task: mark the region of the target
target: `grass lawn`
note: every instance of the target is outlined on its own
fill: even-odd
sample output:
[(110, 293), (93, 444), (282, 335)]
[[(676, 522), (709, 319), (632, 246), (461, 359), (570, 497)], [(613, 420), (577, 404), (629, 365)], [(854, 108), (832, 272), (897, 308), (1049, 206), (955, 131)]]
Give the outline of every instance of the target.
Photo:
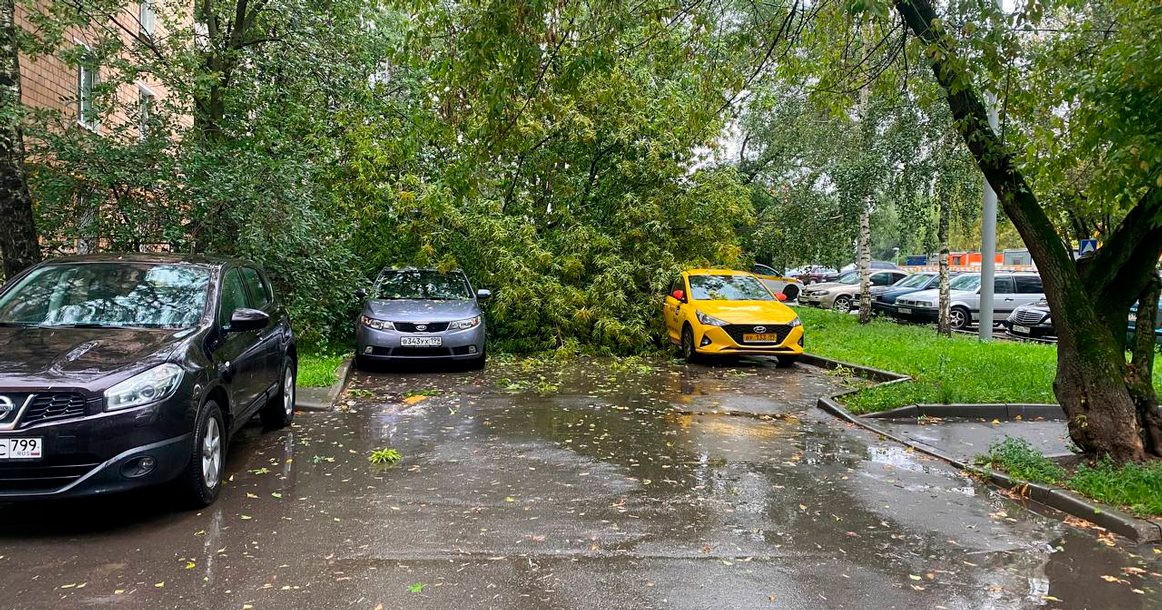
[(806, 348), (812, 354), (906, 374), (914, 378), (914, 382), (869, 389), (845, 398), (848, 409), (857, 413), (874, 412), (916, 403), (1055, 403), (1051, 382), (1056, 374), (1056, 350), (1054, 345), (997, 340), (983, 345), (975, 337), (964, 335), (940, 338), (930, 326), (903, 325), (877, 318), (867, 325), (859, 325), (857, 316), (800, 306), (798, 311), (806, 330)]
[(346, 356), (342, 354), (306, 352), (300, 354), (297, 375), (297, 385), (301, 387), (324, 387), (332, 385), (337, 379), (336, 370)]
[[(949, 404), (954, 403), (1056, 403), (1051, 383), (1056, 375), (1056, 345), (1000, 340), (982, 344), (975, 336), (955, 334), (951, 337), (941, 337), (929, 326), (897, 324), (883, 319), (875, 319), (867, 325), (859, 325), (857, 316), (801, 306), (797, 311), (806, 328), (806, 347), (809, 352), (821, 356), (906, 374), (914, 378), (914, 382), (869, 389), (844, 398), (847, 407), (854, 413), (874, 412), (917, 403)], [(1159, 360), (1155, 361), (1155, 383), (1162, 375)]]
[(1008, 438), (1002, 442), (992, 445), (987, 454), (976, 459), (978, 465), (1004, 471), (1021, 480), (1066, 487), (1101, 502), (1127, 509), (1140, 516), (1162, 516), (1162, 463), (1158, 462), (1141, 465), (1131, 463), (1118, 467), (1105, 459), (1093, 465), (1082, 463), (1069, 471), (1035, 450), (1025, 440)]

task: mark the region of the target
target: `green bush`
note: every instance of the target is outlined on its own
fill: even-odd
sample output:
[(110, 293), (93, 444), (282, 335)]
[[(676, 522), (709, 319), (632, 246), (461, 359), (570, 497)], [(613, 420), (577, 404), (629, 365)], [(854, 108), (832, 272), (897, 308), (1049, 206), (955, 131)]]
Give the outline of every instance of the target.
[(1020, 480), (1046, 484), (1058, 484), (1067, 477), (1066, 470), (1036, 450), (1025, 439), (1008, 437), (1001, 441), (990, 446), (987, 454), (976, 458), (976, 464), (1004, 471)]

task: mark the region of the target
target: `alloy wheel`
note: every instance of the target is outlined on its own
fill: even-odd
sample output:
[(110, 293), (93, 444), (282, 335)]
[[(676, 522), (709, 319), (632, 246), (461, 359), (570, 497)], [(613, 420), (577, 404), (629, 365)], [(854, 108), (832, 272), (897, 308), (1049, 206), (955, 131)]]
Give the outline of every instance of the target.
[(213, 417), (208, 416), (202, 445), (202, 468), (203, 480), (207, 488), (212, 489), (216, 487), (220, 477), (222, 462), (222, 455), (221, 436), (218, 421)]
[(694, 350), (692, 333), (688, 328), (683, 332), (682, 339), (682, 346), (683, 356), (688, 360), (692, 355)]
[(952, 327), (958, 329), (964, 329), (967, 325), (967, 321), (964, 312), (959, 309), (953, 309), (950, 313), (950, 322)]
[(283, 391), (283, 397), (284, 409), (288, 417), (292, 415), (295, 403), (295, 389), (294, 372), (289, 363), (286, 368)]

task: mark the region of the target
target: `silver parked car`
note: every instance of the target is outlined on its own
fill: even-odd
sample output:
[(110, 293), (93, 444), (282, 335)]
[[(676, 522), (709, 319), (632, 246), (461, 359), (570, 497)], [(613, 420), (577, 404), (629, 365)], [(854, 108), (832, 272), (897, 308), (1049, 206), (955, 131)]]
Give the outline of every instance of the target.
[[(1041, 278), (1035, 273), (997, 273), (994, 278), (994, 321), (1005, 320), (1017, 307), (1034, 303), (1044, 298)], [(963, 329), (980, 320), (980, 273), (958, 275), (950, 284), (950, 321), (953, 329)], [(898, 299), (896, 308), (892, 315), (905, 319), (937, 320), (939, 313), (939, 289), (933, 289), (907, 295)]]
[[(799, 302), (826, 308), (833, 308), (839, 311), (847, 312), (858, 306), (860, 274), (857, 270), (846, 273), (834, 282), (816, 284), (805, 288)], [(896, 282), (908, 277), (908, 273), (901, 270), (883, 270), (870, 273), (870, 291), (873, 296), (885, 291)]]
[(488, 290), (474, 291), (466, 275), (458, 270), (444, 273), (434, 269), (384, 269), (376, 280), (372, 295), (361, 289), (356, 293), (361, 299), (366, 298), (361, 315), (356, 325), (357, 365), (364, 366), (373, 361), (440, 359), (465, 360), (478, 369), (485, 364), (485, 323), (480, 303), (492, 296)]

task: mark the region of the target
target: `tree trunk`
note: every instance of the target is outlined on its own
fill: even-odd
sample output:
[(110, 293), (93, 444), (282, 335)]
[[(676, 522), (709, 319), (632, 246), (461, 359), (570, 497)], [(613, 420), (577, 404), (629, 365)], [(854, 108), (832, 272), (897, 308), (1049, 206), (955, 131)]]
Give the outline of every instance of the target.
[[(990, 126), (984, 104), (959, 67), (960, 58), (939, 26), (930, 0), (896, 0), (895, 8), (912, 32), (925, 43), (939, 50), (928, 55), (933, 74), (944, 90), (958, 130), (986, 178), (997, 193), (1005, 213), (1017, 229), (1039, 269), (1059, 339), (1057, 374), (1053, 390), (1067, 415), (1070, 437), (1077, 446), (1092, 456), (1108, 455), (1118, 462), (1162, 456), (1148, 447), (1144, 439), (1158, 429), (1150, 423), (1158, 418), (1157, 407), (1132, 396), (1134, 378), (1124, 358), (1124, 337), (1116, 337), (1110, 320), (1120, 315), (1124, 323), (1128, 308), (1112, 307), (1115, 292), (1138, 294), (1154, 274), (1162, 240), (1148, 240), (1150, 228), (1133, 219), (1160, 197), (1152, 188), (1127, 218), (1138, 226), (1124, 224), (1110, 236), (1103, 248), (1111, 253), (1097, 256), (1094, 275), (1085, 281), (1054, 227), (1005, 147)], [(1143, 390), (1156, 403), (1152, 387)], [(1100, 315), (1094, 304), (1101, 304), (1106, 315)], [(1115, 275), (1120, 286), (1110, 286)]]
[(859, 266), (860, 274), (859, 319), (861, 324), (869, 323), (871, 312), (870, 281), (870, 215), (868, 202), (865, 200), (860, 211), (859, 224)]
[(938, 204), (939, 208), (938, 235), (939, 247), (939, 297), (938, 301), (939, 311), (937, 330), (939, 335), (951, 336), (950, 307), (949, 246), (949, 228), (950, 204), (947, 197), (940, 196)]
[(78, 254), (84, 255), (97, 253), (99, 246), (99, 208), (94, 199), (88, 196), (80, 196), (77, 200), (79, 211), (77, 227), (77, 234), (76, 249)]
[(40, 254), (31, 199), (24, 166), (25, 151), (21, 126), (22, 114), (19, 110), (22, 102), (18, 51), (16, 40), (14, 0), (0, 0), (0, 56), (3, 64), (0, 68), (0, 228), (0, 255), (3, 259), (4, 278), (11, 278), (24, 269), (40, 260)]

